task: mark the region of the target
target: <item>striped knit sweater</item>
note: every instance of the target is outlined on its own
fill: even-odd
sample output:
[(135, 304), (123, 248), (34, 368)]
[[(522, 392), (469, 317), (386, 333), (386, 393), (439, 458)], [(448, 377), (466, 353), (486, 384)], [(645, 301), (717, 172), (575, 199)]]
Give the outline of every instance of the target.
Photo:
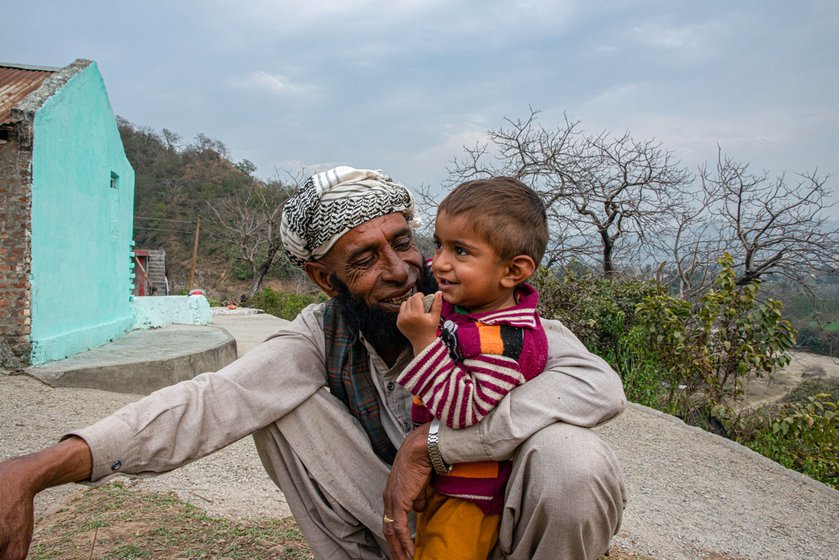
[[(518, 305), (502, 310), (471, 314), (444, 302), (438, 338), (413, 359), (396, 380), (414, 395), (413, 420), (418, 425), (437, 418), (451, 428), (464, 428), (477, 423), (511, 390), (536, 376), (544, 369), (547, 352), (547, 340), (537, 313), (538, 293), (529, 285), (523, 284), (517, 289)], [(498, 513), (503, 505), (504, 485), (509, 477), (510, 463), (481, 462), (455, 465), (451, 473), (445, 476), (435, 475), (431, 485), (440, 493), (474, 502), (487, 514)]]

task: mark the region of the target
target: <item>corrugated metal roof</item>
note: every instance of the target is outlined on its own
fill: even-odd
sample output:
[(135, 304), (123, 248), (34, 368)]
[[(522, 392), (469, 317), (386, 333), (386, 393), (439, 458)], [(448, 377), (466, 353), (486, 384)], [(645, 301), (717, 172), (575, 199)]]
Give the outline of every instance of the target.
[(17, 104), (41, 85), (44, 80), (57, 70), (53, 69), (19, 65), (8, 65), (0, 63), (0, 124), (4, 124), (10, 121), (11, 111)]

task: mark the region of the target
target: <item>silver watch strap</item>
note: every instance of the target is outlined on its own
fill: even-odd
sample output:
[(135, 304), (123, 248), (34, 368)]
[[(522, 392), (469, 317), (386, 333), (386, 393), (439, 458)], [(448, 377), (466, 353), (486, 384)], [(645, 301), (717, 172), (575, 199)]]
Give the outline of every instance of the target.
[(447, 474), (452, 470), (452, 466), (444, 461), (440, 452), (439, 445), (439, 430), (440, 422), (435, 419), (431, 421), (428, 432), (427, 445), (429, 458), (436, 473), (441, 474)]

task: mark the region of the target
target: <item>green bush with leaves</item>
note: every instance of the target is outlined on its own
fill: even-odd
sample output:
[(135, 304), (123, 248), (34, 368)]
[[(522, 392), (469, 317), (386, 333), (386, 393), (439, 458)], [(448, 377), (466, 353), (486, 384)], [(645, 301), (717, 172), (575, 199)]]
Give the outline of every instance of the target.
[(839, 335), (834, 331), (829, 330), (833, 324), (826, 326), (806, 324), (799, 327), (799, 337), (798, 335), (799, 346), (806, 351), (834, 357), (839, 357)]
[(559, 320), (580, 338), (588, 348), (605, 359), (621, 375), (627, 397), (632, 401), (652, 407), (658, 407), (663, 389), (661, 383), (661, 368), (654, 356), (647, 352), (640, 333), (636, 328), (636, 306), (647, 298), (666, 294), (666, 288), (655, 281), (616, 276), (605, 278), (567, 269), (560, 275), (541, 267), (530, 281), (540, 292), (539, 310), (542, 317)]
[(666, 373), (663, 381), (669, 389), (664, 409), (685, 419), (695, 409), (710, 411), (718, 404), (725, 404), (742, 396), (743, 382), (750, 376), (761, 376), (789, 363), (788, 350), (795, 344), (795, 331), (790, 322), (782, 318), (782, 303), (770, 299), (762, 303), (757, 300), (760, 284), (757, 279), (740, 286), (736, 281), (733, 259), (727, 254), (718, 261), (722, 268), (712, 287), (694, 304), (669, 295), (649, 297), (637, 307), (637, 318), (646, 335), (644, 341)]
[(287, 320), (292, 320), (306, 307), (311, 304), (325, 301), (326, 297), (321, 293), (317, 295), (303, 294), (298, 294), (276, 291), (269, 288), (264, 288), (256, 294), (247, 304), (251, 307), (260, 309), (268, 313)]
[(567, 271), (560, 275), (541, 268), (531, 281), (540, 290), (540, 312), (543, 317), (559, 319), (593, 351), (608, 361), (621, 376), (628, 399), (679, 416), (688, 422), (730, 437), (782, 464), (839, 488), (839, 425), (838, 404), (825, 395), (805, 396), (803, 401), (736, 414), (730, 405), (742, 395), (744, 381), (751, 376), (761, 376), (789, 363), (789, 351), (795, 343), (796, 330), (782, 316), (782, 304), (774, 300), (759, 301), (760, 281), (737, 285), (732, 258), (727, 255), (720, 259), (721, 270), (712, 288), (694, 303), (669, 295), (665, 287), (655, 282), (628, 278), (600, 278)]
[(658, 282), (630, 277), (597, 277), (567, 269), (559, 276), (549, 269), (540, 268), (530, 281), (540, 292), (539, 312), (542, 317), (559, 320), (580, 338), (591, 350), (609, 360), (620, 352), (621, 341), (628, 331), (636, 324), (635, 313), (636, 306), (648, 297), (666, 294), (666, 288)]
[(638, 326), (634, 326), (620, 341), (615, 355), (611, 364), (621, 376), (625, 393), (630, 401), (660, 410), (668, 394), (666, 383), (662, 383), (663, 379), (667, 377), (666, 372), (655, 355), (645, 343), (645, 331)]
[(839, 489), (839, 401), (833, 400), (829, 394), (821, 393), (809, 397), (805, 403), (797, 402), (783, 405), (777, 413), (769, 415), (759, 415), (762, 430), (758, 431), (750, 438), (741, 438), (741, 443), (787, 467), (806, 474), (814, 478)]

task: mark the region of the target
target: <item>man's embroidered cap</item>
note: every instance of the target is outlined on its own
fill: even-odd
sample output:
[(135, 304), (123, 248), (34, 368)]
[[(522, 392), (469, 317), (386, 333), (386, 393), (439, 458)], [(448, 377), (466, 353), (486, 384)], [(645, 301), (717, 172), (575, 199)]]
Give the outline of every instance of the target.
[(310, 261), (323, 257), (340, 237), (355, 227), (378, 217), (395, 212), (403, 213), (411, 227), (418, 227), (421, 221), (415, 217), (414, 201), (409, 189), (377, 170), (356, 169), (345, 165), (312, 175), (300, 190), (284, 204), (281, 225), (281, 235), (285, 251), (292, 263), (299, 267)]

